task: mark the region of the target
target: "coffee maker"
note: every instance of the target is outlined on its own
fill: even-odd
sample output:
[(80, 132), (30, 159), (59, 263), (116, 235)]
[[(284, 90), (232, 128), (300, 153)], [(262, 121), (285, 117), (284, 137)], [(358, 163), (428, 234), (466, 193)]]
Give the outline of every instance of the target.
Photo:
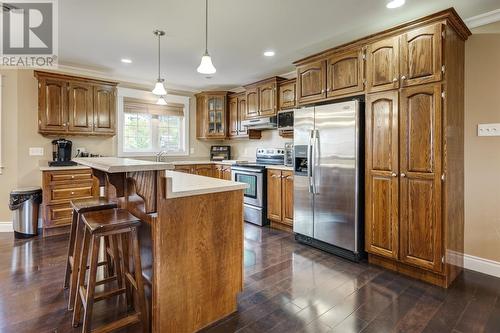
[(53, 149), (53, 161), (49, 162), (49, 166), (72, 166), (78, 163), (71, 161), (72, 157), (72, 141), (68, 140), (62, 138), (58, 139), (52, 141)]

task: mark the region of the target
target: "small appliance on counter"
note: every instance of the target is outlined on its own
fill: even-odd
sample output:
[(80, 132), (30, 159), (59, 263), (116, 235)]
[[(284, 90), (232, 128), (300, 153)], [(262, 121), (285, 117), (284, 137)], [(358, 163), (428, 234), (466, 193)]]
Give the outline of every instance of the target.
[(289, 143), (285, 143), (285, 148), (284, 165), (287, 166), (292, 167), (294, 164), (294, 147), (293, 142), (287, 142)]
[(279, 130), (288, 131), (293, 131), (294, 121), (294, 110), (283, 110), (285, 111), (280, 111), (278, 112), (277, 121), (277, 126)]
[(216, 161), (231, 160), (231, 147), (229, 146), (211, 146), (210, 153), (210, 160), (212, 161)]
[(53, 160), (48, 163), (50, 167), (59, 166), (73, 166), (78, 164), (75, 162), (71, 161), (72, 157), (72, 142), (63, 138), (52, 141), (53, 149)]

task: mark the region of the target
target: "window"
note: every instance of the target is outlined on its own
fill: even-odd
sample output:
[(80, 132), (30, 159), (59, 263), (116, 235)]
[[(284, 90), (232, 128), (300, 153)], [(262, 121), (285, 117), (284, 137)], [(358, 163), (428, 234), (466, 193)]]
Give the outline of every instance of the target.
[(187, 138), (188, 134), (187, 123), (187, 118), (189, 103), (189, 97), (175, 96), (184, 99), (184, 103), (169, 102), (167, 98), (167, 106), (161, 106), (157, 105), (149, 99), (143, 99), (125, 96), (121, 99), (119, 95), (120, 122), (119, 125), (119, 156), (147, 156), (155, 154), (160, 151), (165, 151), (171, 155), (187, 155), (188, 145)]

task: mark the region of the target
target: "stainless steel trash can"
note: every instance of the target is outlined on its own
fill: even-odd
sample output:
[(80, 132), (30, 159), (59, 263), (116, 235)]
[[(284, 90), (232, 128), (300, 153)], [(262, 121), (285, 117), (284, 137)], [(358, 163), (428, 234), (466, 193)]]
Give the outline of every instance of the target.
[(19, 188), (12, 191), (11, 190), (9, 207), (13, 212), (13, 225), (14, 233), (16, 238), (26, 238), (36, 236), (38, 233), (38, 220), (39, 206), (42, 200), (42, 191), (40, 187), (27, 187), (25, 188)]

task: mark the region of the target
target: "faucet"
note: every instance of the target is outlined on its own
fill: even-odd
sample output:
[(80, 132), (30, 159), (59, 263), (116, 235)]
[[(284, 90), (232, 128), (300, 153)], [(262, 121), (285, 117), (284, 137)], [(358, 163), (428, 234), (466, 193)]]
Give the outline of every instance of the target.
[(157, 153), (156, 156), (156, 162), (161, 162), (161, 158), (167, 154), (167, 152), (165, 151), (161, 151)]

